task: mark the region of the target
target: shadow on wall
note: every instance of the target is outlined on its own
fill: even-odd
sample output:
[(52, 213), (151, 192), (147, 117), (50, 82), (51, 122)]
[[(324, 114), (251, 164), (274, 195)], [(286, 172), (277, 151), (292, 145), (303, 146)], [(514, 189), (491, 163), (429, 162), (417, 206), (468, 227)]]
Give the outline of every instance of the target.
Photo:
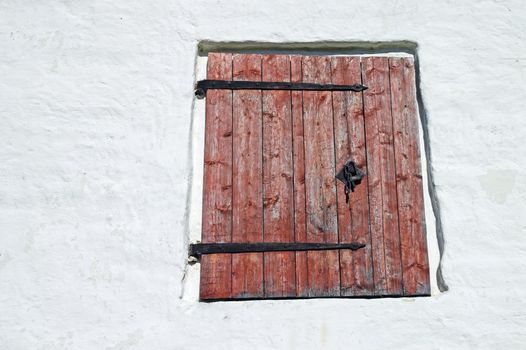
[[(421, 91), (421, 82), (418, 54), (418, 47), (417, 43), (409, 41), (369, 42), (333, 42), (329, 41), (319, 42), (305, 42), (299, 43), (295, 42), (285, 43), (259, 42), (223, 42), (201, 41), (198, 46), (198, 56), (205, 56), (210, 52), (268, 53), (299, 54), (324, 54), (344, 54), (349, 55), (398, 53), (402, 52), (413, 55), (415, 62), (415, 66), (418, 108), (422, 126), (426, 159), (426, 166), (429, 194), (435, 219), (436, 234), (440, 258), (436, 273), (437, 285), (441, 292), (447, 291), (448, 287), (443, 278), (441, 265), (444, 252), (444, 241), (440, 205), (437, 197), (432, 169), (432, 155), (430, 147), (427, 112), (425, 108)], [(187, 195), (191, 196), (190, 190)]]

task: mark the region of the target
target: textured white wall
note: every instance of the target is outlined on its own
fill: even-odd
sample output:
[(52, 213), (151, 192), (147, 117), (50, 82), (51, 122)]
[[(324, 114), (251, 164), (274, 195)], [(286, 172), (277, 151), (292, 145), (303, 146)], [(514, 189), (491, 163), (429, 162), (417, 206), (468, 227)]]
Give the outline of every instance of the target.
[[(0, 5), (0, 349), (278, 349), (523, 349), (526, 345), (526, 196), (524, 136), (526, 132), (526, 3), (522, 1), (338, 1), (218, 1), (4, 1)], [(450, 291), (427, 298), (410, 299), (261, 301), (202, 304), (183, 298), (187, 230), (186, 209), (191, 171), (190, 132), (197, 44), (202, 40), (279, 42), (407, 40), (418, 43), (423, 100), (426, 106), (436, 189), (441, 208), (446, 247), (442, 270)]]

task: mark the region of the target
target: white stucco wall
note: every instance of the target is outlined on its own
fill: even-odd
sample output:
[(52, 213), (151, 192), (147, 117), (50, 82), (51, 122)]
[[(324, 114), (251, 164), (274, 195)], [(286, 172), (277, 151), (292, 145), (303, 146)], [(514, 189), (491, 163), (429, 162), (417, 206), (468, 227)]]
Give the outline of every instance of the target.
[[(524, 135), (526, 130), (526, 4), (522, 1), (415, 1), (267, 1), (256, 4), (245, 1), (6, 1), (0, 1), (0, 349), (351, 349), (522, 349), (526, 347), (526, 196)], [(428, 298), (311, 300), (199, 303), (185, 296), (186, 245), (189, 237), (187, 207), (192, 171), (192, 137), (193, 88), (198, 42), (247, 41), (263, 42), (376, 41), (409, 41), (418, 44), (422, 95), (427, 119), (436, 192), (440, 207), (445, 249), (442, 271), (449, 290)]]

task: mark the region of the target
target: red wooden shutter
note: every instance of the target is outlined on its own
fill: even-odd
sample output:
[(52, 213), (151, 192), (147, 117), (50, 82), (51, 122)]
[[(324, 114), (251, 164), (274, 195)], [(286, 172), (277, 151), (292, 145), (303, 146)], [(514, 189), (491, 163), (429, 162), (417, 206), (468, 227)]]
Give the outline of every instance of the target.
[[(208, 57), (207, 79), (318, 83), (347, 85), (361, 83), (369, 87), (365, 92), (335, 91), (244, 90), (208, 90), (206, 97), (206, 115), (202, 239), (203, 243), (258, 242), (364, 243), (366, 247), (355, 251), (345, 249), (316, 251), (210, 254), (201, 256), (200, 300), (297, 297), (380, 296), (388, 295), (403, 296), (428, 295), (430, 290), (419, 145), (413, 58), (271, 55), (212, 53)], [(343, 183), (335, 179), (336, 173), (351, 159), (366, 174), (346, 203)]]

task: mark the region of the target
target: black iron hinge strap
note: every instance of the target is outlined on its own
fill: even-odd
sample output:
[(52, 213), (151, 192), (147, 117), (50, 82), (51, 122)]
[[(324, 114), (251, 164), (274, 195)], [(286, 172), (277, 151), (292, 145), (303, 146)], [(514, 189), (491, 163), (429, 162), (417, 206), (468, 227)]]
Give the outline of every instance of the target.
[(203, 255), (209, 254), (228, 253), (240, 253), (263, 252), (290, 251), (328, 250), (335, 250), (342, 249), (357, 250), (365, 247), (367, 245), (355, 242), (351, 243), (300, 243), (296, 242), (292, 243), (286, 243), (262, 242), (260, 243), (202, 243), (190, 244), (189, 251), (189, 256), (198, 259)]
[(205, 98), (207, 90), (212, 89), (247, 90), (293, 90), (316, 91), (347, 91), (360, 92), (366, 90), (368, 87), (361, 84), (345, 85), (326, 84), (306, 83), (278, 82), (246, 81), (211, 80), (201, 80), (197, 82), (195, 89), (195, 96), (198, 98)]

